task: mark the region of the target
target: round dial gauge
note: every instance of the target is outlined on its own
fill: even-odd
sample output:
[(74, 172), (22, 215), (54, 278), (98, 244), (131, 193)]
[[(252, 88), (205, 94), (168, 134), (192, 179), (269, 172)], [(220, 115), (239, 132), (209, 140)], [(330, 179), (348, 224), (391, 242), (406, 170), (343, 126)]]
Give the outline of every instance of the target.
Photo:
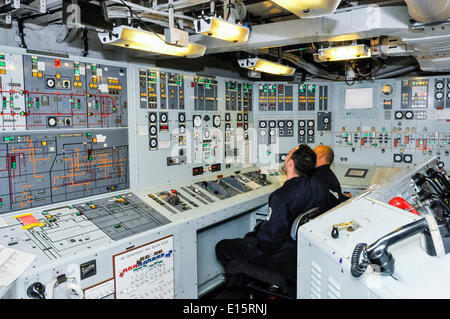
[(164, 113), (162, 113), (160, 117), (160, 121), (164, 123), (167, 122), (167, 115)]
[(276, 132), (274, 130), (270, 130), (269, 134), (271, 135), (269, 136), (274, 136)]
[(436, 89), (440, 90), (444, 88), (444, 83), (442, 82), (437, 82), (436, 85)]
[(308, 135), (313, 135), (314, 133), (314, 131), (310, 129), (309, 131), (308, 129)]
[(151, 124), (152, 123), (156, 122), (156, 114), (155, 113), (151, 113), (150, 116), (149, 121), (150, 119)]
[(437, 92), (435, 95), (436, 99), (441, 100), (444, 96), (443, 92)]
[(270, 121), (269, 123), (269, 127), (274, 128), (276, 125), (275, 121)]
[(265, 121), (261, 121), (260, 124), (260, 128), (265, 128), (266, 126), (266, 122)]
[(279, 122), (279, 127), (282, 128), (284, 127), (285, 123), (282, 121)]
[(305, 126), (305, 122), (304, 121), (300, 121), (299, 124), (300, 127), (304, 127)]
[(152, 148), (156, 148), (157, 144), (157, 140), (154, 138), (153, 137), (150, 141), (150, 145)]
[(308, 121), (308, 125), (309, 127), (313, 127), (314, 126), (314, 122), (312, 121)]
[(411, 162), (412, 160), (412, 159), (411, 155), (405, 155), (404, 160), (406, 162)]
[(218, 127), (220, 126), (221, 122), (220, 116), (215, 116), (213, 120), (213, 122), (214, 126)]
[(179, 116), (179, 122), (185, 122), (185, 115), (182, 113), (180, 113)]
[(304, 130), (300, 130), (299, 133), (299, 135), (303, 136), (305, 133), (305, 131)]
[(400, 162), (402, 159), (401, 155), (397, 154), (394, 156), (394, 161), (396, 162)]
[(292, 127), (293, 126), (293, 122), (291, 121), (287, 121), (286, 123), (287, 127)]
[(395, 115), (396, 120), (397, 119), (401, 119), (403, 117), (403, 113), (401, 112), (396, 112)]
[(201, 116), (195, 116), (194, 119), (194, 126), (196, 127), (200, 127), (202, 123), (202, 119)]
[(405, 114), (405, 117), (408, 119), (412, 119), (413, 117), (413, 112), (409, 111), (408, 110)]
[(266, 131), (262, 130), (260, 133), (261, 136), (265, 136), (266, 135)]
[(323, 119), (323, 123), (328, 124), (330, 120), (329, 119), (328, 117), (324, 117)]
[(184, 125), (180, 125), (179, 128), (179, 132), (180, 134), (184, 134), (185, 130), (185, 126)]
[(51, 126), (55, 126), (57, 122), (56, 119), (57, 118), (51, 117), (49, 118), (48, 119), (48, 125)]
[(156, 135), (157, 131), (156, 126), (151, 126), (150, 129), (150, 134), (152, 135)]

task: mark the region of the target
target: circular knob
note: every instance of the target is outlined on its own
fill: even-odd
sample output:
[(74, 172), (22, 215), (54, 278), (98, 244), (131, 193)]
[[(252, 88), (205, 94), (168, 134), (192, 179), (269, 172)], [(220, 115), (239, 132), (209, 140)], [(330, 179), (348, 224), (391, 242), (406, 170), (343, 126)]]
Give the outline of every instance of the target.
[(27, 292), (28, 297), (32, 298), (41, 299), (45, 299), (45, 287), (42, 283), (38, 282), (36, 282), (34, 283), (28, 287)]

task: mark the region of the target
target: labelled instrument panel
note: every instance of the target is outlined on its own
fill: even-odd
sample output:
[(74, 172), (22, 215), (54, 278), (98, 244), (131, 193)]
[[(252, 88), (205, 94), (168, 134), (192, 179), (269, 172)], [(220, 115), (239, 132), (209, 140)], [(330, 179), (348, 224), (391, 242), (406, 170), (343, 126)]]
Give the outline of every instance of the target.
[(139, 69), (139, 81), (140, 103), (140, 108), (144, 109), (148, 108), (152, 109), (156, 109), (158, 105), (157, 93), (158, 79), (158, 71), (145, 69)]
[(218, 111), (218, 82), (216, 78), (208, 76), (196, 75), (191, 85), (194, 89), (194, 110), (203, 111)]
[(65, 129), (74, 128), (104, 128), (127, 127), (128, 123), (126, 68), (51, 58), (23, 55), (25, 92), (24, 96), (26, 107), (25, 115), (26, 119), (27, 130)]
[(0, 143), (0, 214), (84, 197), (129, 188), (128, 138), (127, 129), (119, 130), (98, 130), (90, 132), (54, 132), (10, 134), (2, 136)]
[(26, 126), (26, 121), (24, 95), (23, 73), (22, 56), (17, 54), (5, 53), (0, 52), (0, 97), (1, 101), (0, 132), (25, 130)]

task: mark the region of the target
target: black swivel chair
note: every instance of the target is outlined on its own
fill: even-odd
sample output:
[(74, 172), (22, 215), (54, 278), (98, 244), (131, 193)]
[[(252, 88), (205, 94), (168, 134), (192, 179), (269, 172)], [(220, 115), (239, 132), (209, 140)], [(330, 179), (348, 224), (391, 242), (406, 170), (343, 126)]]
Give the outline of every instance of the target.
[[(227, 266), (227, 273), (242, 276), (247, 283), (246, 286), (250, 293), (250, 298), (253, 299), (258, 294), (270, 296), (283, 299), (295, 299), (296, 295), (296, 280), (297, 276), (296, 272), (297, 268), (291, 265), (285, 269), (281, 268), (275, 269), (268, 268), (268, 267), (237, 260), (232, 260)], [(299, 215), (294, 221), (291, 228), (291, 238), (295, 241), (297, 241), (297, 232), (299, 227), (321, 214), (321, 209), (317, 207), (309, 210)]]

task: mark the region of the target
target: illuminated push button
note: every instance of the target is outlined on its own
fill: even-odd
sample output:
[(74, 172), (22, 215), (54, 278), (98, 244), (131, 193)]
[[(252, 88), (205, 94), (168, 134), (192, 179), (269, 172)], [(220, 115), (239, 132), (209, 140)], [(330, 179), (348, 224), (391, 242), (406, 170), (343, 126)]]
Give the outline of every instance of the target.
[(114, 224), (114, 228), (116, 228), (116, 229), (121, 227), (121, 225), (120, 224), (116, 224), (115, 226)]

